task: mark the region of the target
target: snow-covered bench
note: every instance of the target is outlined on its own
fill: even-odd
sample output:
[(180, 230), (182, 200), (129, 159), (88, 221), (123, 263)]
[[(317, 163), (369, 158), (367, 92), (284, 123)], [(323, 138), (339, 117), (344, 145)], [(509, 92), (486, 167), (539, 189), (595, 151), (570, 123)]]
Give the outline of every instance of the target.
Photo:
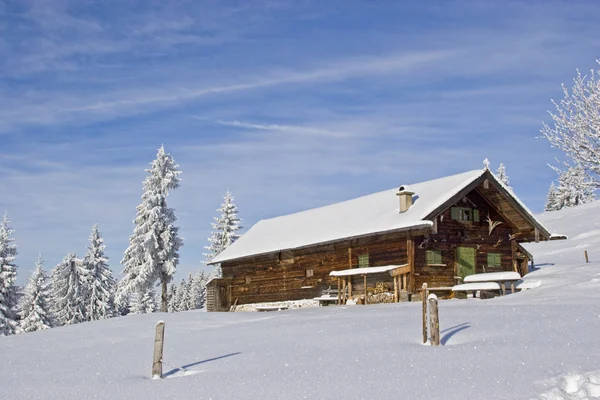
[(463, 283), (470, 283), (494, 282), (499, 284), (501, 288), (503, 296), (506, 292), (505, 282), (510, 282), (512, 294), (515, 292), (515, 283), (519, 281), (521, 277), (519, 273), (511, 271), (504, 271), (502, 272), (483, 273), (470, 275), (465, 277)]
[(455, 285), (452, 289), (453, 292), (466, 292), (464, 293), (472, 292), (474, 298), (476, 297), (476, 293), (484, 291), (500, 292), (501, 290), (500, 284), (493, 282), (474, 282), (470, 283), (466, 283)]

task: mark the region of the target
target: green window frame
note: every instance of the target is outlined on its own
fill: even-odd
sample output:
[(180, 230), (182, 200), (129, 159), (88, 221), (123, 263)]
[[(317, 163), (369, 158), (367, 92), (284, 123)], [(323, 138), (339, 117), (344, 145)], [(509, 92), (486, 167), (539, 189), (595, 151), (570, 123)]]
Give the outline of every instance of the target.
[(437, 250), (427, 250), (426, 253), (426, 261), (428, 265), (437, 264), (443, 264), (442, 257), (442, 252)]
[(487, 256), (487, 263), (488, 267), (501, 267), (502, 263), (501, 262), (501, 254), (499, 253), (488, 253)]
[(369, 267), (369, 256), (368, 254), (358, 255), (358, 267), (361, 268), (365, 268)]
[(458, 221), (465, 222), (469, 221), (478, 222), (480, 221), (479, 211), (478, 209), (462, 207), (451, 207), (451, 219)]

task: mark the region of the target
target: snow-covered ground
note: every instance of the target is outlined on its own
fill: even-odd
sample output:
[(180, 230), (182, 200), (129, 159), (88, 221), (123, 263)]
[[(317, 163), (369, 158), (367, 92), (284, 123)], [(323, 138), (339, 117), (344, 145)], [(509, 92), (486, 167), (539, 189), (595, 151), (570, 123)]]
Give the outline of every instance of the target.
[[(195, 311), (172, 314), (136, 315), (25, 334), (0, 339), (0, 399), (311, 399), (334, 398), (357, 399), (395, 398), (432, 399), (575, 399), (600, 397), (600, 201), (580, 208), (547, 214), (542, 217), (552, 231), (569, 235), (572, 240), (529, 245), (540, 268), (525, 279), (541, 281), (541, 287), (501, 298), (441, 301), (440, 306), (441, 347), (421, 345), (420, 303), (413, 303), (305, 308), (269, 313), (208, 313)], [(167, 379), (150, 380), (154, 327), (161, 318), (166, 323), (165, 368)], [(585, 264), (583, 252), (587, 248), (592, 263)]]

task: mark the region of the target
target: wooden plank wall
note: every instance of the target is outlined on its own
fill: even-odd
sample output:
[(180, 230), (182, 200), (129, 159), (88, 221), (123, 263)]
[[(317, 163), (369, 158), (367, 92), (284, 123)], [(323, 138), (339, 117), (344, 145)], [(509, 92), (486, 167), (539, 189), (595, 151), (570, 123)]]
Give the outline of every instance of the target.
[[(424, 236), (415, 239), (416, 256), (415, 287), (420, 288), (424, 282), (431, 287), (452, 286), (456, 284), (456, 247), (471, 247), (476, 249), (476, 273), (484, 273), (483, 266), (487, 264), (487, 253), (502, 253), (502, 268), (486, 268), (486, 272), (507, 271), (512, 271), (512, 260), (511, 245), (509, 239), (509, 234), (514, 232), (514, 228), (489, 206), (482, 196), (474, 191), (465, 196), (470, 200), (464, 203), (460, 201), (457, 206), (466, 207), (476, 206), (479, 211), (480, 217), (480, 222), (465, 223), (452, 220), (449, 209), (442, 213), (443, 218), (438, 217), (438, 233), (429, 235), (428, 245), (423, 244), (426, 240)], [(426, 249), (441, 250), (444, 267), (426, 265)], [(495, 228), (489, 236), (489, 225), (486, 219), (488, 214), (493, 221), (502, 221), (503, 223)]]
[[(337, 279), (329, 276), (330, 271), (349, 269), (349, 248), (352, 248), (350, 257), (353, 269), (358, 267), (358, 255), (369, 254), (369, 266), (380, 266), (406, 263), (406, 234), (395, 234), (379, 235), (368, 238), (342, 242), (333, 245), (319, 246), (295, 251), (292, 259), (273, 254), (240, 261), (226, 262), (221, 265), (224, 277), (231, 279), (231, 295), (233, 303), (237, 298), (237, 304), (302, 299), (318, 297), (325, 288), (337, 288)], [(353, 280), (353, 292), (362, 294), (363, 286), (362, 277)], [(376, 281), (369, 279), (368, 284), (374, 286)], [(312, 276), (307, 277), (307, 270), (312, 270)], [(393, 279), (389, 277), (390, 284), (393, 289)]]

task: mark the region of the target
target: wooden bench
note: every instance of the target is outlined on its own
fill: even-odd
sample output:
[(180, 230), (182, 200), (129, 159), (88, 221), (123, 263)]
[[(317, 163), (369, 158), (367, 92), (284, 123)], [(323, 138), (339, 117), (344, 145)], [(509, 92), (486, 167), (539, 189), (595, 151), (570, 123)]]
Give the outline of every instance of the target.
[(335, 297), (331, 295), (327, 294), (315, 298), (312, 300), (315, 300), (319, 302), (319, 306), (326, 306), (332, 303), (337, 303), (338, 299), (336, 293)]

